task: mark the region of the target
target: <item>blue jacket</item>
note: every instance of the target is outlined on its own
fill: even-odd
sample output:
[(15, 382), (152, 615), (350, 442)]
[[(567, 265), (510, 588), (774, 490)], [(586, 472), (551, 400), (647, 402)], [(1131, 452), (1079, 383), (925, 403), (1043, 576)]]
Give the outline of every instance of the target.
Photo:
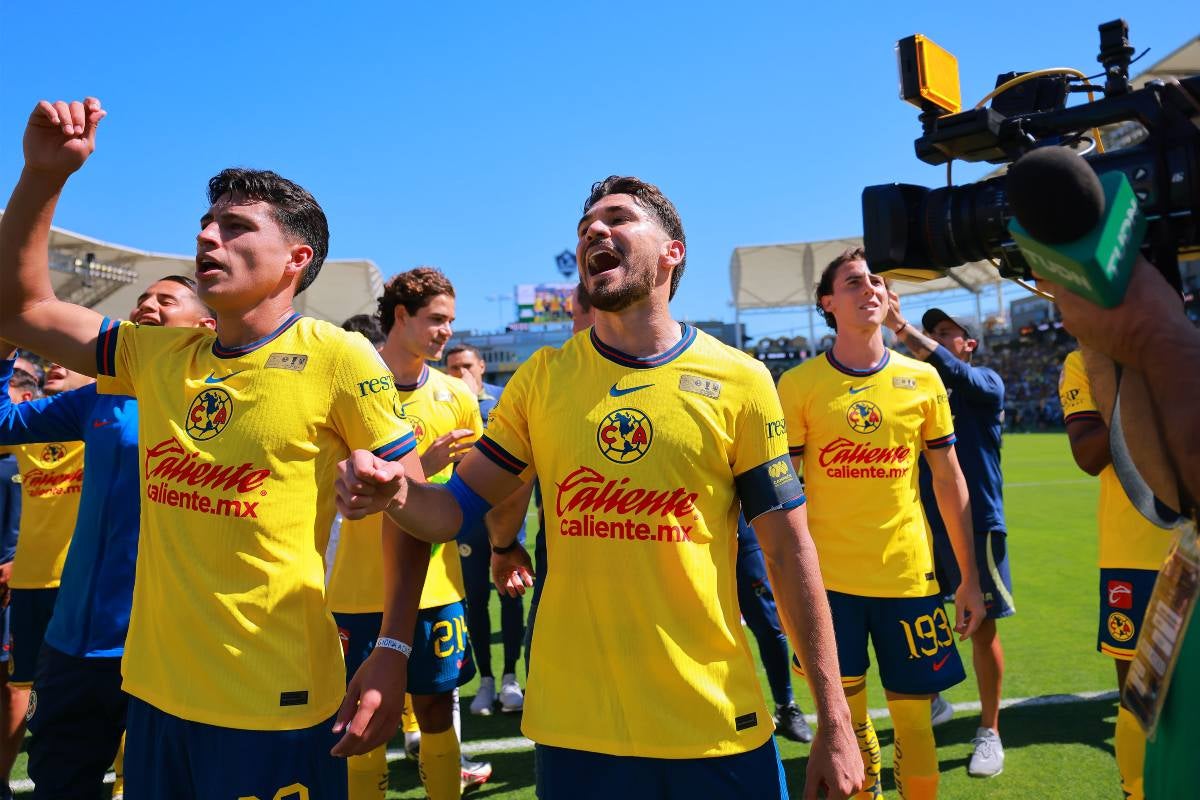
[(20, 472), (14, 455), (2, 455), (0, 459), (0, 564), (10, 563), (15, 555), (21, 512), (21, 485), (16, 479)]
[(8, 398), (7, 388), (12, 375), (13, 361), (0, 360), (0, 445), (82, 440), (85, 444), (83, 484), (76, 527), (67, 554), (53, 616), (45, 635), (46, 644), (74, 657), (120, 657), (123, 653), (131, 606), (140, 519), (140, 497), (137, 402), (131, 397), (98, 394), (94, 385), (15, 405)]
[(486, 426), (490, 412), (495, 407), (501, 396), (503, 388), (494, 384), (482, 383), (482, 392), (479, 398), (480, 413), (484, 424)]
[[(1004, 515), (1000, 450), (1004, 402), (1004, 384), (999, 375), (990, 368), (972, 365), (955, 357), (944, 347), (938, 347), (931, 354), (927, 362), (936, 368), (948, 391), (956, 438), (955, 451), (969, 491), (974, 532), (1007, 531)], [(922, 459), (920, 479), (921, 496), (928, 520), (936, 535), (944, 533), (944, 525), (938, 511), (929, 468)]]

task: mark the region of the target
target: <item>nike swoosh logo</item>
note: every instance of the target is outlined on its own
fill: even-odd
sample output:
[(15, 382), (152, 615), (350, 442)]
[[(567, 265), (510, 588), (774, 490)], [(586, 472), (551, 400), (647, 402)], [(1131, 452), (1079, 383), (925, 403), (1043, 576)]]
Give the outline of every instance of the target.
[(112, 420), (93, 420), (93, 428), (100, 428), (112, 424)]
[(248, 371), (245, 369), (234, 372), (232, 372), (220, 378), (215, 378), (215, 372), (211, 373), (205, 380), (205, 384), (219, 384), (232, 377), (246, 371)]
[(655, 384), (649, 384), (632, 387), (624, 389), (619, 389), (615, 383), (610, 389), (609, 393), (611, 397), (621, 397), (643, 389), (652, 387)]
[(850, 388), (848, 392), (852, 395), (857, 394), (871, 388), (873, 388), (873, 384), (869, 384), (869, 385), (857, 388)]
[(398, 414), (398, 416), (402, 418), (405, 417), (405, 408), (409, 405), (413, 404), (420, 401), (409, 401), (401, 404)]
[(932, 665), (932, 667), (935, 672), (940, 670), (945, 664), (950, 656), (948, 651), (943, 657)]

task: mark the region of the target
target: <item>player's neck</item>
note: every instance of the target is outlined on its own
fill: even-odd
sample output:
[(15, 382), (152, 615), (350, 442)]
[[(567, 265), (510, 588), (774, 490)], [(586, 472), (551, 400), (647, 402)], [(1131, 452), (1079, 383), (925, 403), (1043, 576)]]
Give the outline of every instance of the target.
[(832, 349), (834, 357), (838, 362), (852, 369), (865, 371), (873, 369), (885, 358), (886, 350), (882, 336), (881, 328), (876, 326), (871, 329), (855, 329), (839, 330)]
[(683, 338), (679, 323), (671, 318), (669, 311), (664, 303), (660, 308), (649, 302), (635, 304), (619, 312), (604, 312), (597, 309), (594, 324), (596, 335), (607, 345), (629, 355), (640, 357), (653, 356), (668, 350)]
[(217, 312), (217, 339), (224, 348), (235, 348), (251, 344), (269, 335), (295, 313), (289, 301), (285, 304), (271, 303), (262, 303), (248, 310), (228, 313)]
[(380, 353), (385, 363), (399, 385), (415, 385), (419, 380), (426, 363), (423, 356), (406, 348), (393, 337), (389, 337)]

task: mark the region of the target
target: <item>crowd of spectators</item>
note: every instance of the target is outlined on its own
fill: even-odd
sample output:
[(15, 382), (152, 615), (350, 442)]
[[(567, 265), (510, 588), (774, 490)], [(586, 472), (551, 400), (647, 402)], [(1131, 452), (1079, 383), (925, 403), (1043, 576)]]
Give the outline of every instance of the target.
[(976, 354), (975, 363), (995, 369), (1005, 383), (1005, 430), (1011, 432), (1062, 430), (1063, 416), (1057, 389), (1062, 363), (1068, 353), (1077, 348), (1077, 342), (1062, 328), (1051, 328), (1024, 336), (1016, 336), (1010, 339), (992, 339)]

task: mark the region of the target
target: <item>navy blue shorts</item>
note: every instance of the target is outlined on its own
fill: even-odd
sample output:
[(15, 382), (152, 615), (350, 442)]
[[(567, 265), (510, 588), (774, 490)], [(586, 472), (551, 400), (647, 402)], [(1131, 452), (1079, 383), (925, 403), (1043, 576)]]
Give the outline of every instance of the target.
[(1145, 613), (1158, 573), (1154, 570), (1102, 568), (1100, 572), (1100, 604), (1097, 643), (1097, 650), (1118, 659), (1128, 661), (1133, 658)]
[(408, 690), (411, 695), (426, 695), (448, 693), (470, 681), (476, 673), (467, 627), (463, 602), (459, 601), (444, 606), (420, 610), (414, 635), (413, 653), (408, 666)]
[[(975, 556), (981, 591), (983, 595), (988, 619), (997, 619), (1013, 615), (1015, 611), (1010, 567), (1007, 555), (1007, 535), (1002, 530), (975, 534)], [(934, 556), (936, 577), (946, 602), (953, 602), (953, 597), (961, 581), (961, 576), (948, 537), (943, 534), (934, 536)]]
[(121, 689), (121, 657), (84, 658), (67, 655), (47, 644), (42, 646), (27, 715), (30, 738), (27, 743), (29, 777), (36, 783), (35, 798), (76, 798), (91, 800), (107, 797), (104, 777), (116, 754), (125, 725), (128, 696)]
[(12, 589), (10, 604), (10, 624), (12, 647), (10, 655), (10, 683), (18, 685), (32, 685), (34, 678), (39, 654), (42, 647), (44, 636), (52, 616), (58, 592), (57, 588), (41, 589)]
[[(10, 663), (11, 644), (10, 619), (11, 609), (11, 604), (4, 607), (0, 620), (0, 663)], [(11, 666), (5, 666), (6, 675)]]
[(329, 754), (340, 737), (332, 732), (333, 718), (304, 729), (281, 731), (242, 730), (191, 722), (166, 713), (133, 696), (128, 704), (126, 742), (124, 761), (125, 800), (240, 800), (248, 797), (263, 800), (347, 800), (346, 760)]
[(379, 634), (383, 617), (382, 612), (355, 613), (334, 612), (333, 616), (338, 629), (345, 662), (347, 683), (372, 651)]
[[(870, 664), (867, 646), (869, 638), (874, 648), (883, 688), (899, 694), (922, 695), (938, 693), (965, 680), (965, 671), (954, 642), (954, 632), (939, 595), (924, 597), (878, 598), (827, 591), (834, 625), (842, 681), (860, 678), (865, 675)], [(793, 670), (803, 675), (798, 659), (793, 655)]]
[(707, 758), (671, 759), (619, 756), (541, 745), (535, 745), (536, 794), (540, 800), (607, 800), (617, 795), (624, 800), (693, 800), (697, 798), (728, 799), (785, 800), (789, 797), (785, 777), (774, 738), (772, 736), (764, 745), (745, 753)]

